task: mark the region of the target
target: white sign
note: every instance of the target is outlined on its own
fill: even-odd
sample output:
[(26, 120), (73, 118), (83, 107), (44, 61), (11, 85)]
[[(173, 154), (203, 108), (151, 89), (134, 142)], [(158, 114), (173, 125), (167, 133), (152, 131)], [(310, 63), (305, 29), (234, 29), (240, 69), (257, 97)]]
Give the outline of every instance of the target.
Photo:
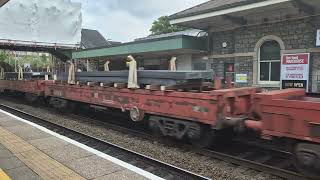
[(282, 80), (308, 80), (309, 78), (309, 54), (307, 53), (305, 54), (286, 54), (282, 56), (281, 75)]
[(316, 46), (320, 46), (320, 29), (317, 30), (316, 42)]
[(248, 75), (246, 74), (236, 74), (236, 83), (247, 83), (248, 81)]
[(308, 53), (303, 53), (299, 54), (286, 54), (282, 55), (281, 68), (281, 74), (282, 88), (295, 88), (297, 87), (308, 88), (309, 74), (310, 54)]

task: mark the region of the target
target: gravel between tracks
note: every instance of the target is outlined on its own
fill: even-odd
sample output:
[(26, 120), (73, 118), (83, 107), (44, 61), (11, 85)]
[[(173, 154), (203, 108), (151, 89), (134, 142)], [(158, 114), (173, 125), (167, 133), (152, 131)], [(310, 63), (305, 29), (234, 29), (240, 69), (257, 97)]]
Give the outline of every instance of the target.
[(57, 123), (66, 127), (86, 133), (96, 137), (143, 154), (193, 172), (213, 179), (250, 180), (275, 180), (282, 179), (262, 172), (257, 171), (231, 164), (218, 160), (201, 156), (190, 152), (183, 152), (180, 148), (166, 146), (162, 144), (137, 137), (132, 137), (132, 135), (124, 134), (120, 132), (109, 129), (106, 127), (100, 126), (94, 123), (80, 121), (55, 112), (25, 104), (18, 104), (1, 98), (0, 103), (8, 105), (43, 118), (49, 121)]

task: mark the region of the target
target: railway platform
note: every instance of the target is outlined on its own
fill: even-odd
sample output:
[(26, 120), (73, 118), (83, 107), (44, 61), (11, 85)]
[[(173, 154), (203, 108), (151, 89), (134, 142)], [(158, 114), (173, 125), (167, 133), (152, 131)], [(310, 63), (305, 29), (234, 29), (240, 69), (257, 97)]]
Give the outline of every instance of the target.
[(0, 177), (9, 177), (14, 180), (25, 179), (100, 179), (134, 179), (138, 180), (147, 179), (162, 179), (154, 175), (143, 170), (107, 155), (93, 150), (92, 149), (42, 127), (0, 110)]

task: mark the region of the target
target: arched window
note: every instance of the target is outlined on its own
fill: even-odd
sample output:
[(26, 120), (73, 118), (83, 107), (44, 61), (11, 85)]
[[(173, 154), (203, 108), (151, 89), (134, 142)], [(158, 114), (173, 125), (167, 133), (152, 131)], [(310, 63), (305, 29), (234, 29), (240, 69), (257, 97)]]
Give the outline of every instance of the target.
[(260, 48), (259, 69), (259, 82), (263, 84), (266, 83), (266, 84), (279, 83), (280, 79), (281, 67), (281, 49), (279, 43), (276, 41), (265, 41)]

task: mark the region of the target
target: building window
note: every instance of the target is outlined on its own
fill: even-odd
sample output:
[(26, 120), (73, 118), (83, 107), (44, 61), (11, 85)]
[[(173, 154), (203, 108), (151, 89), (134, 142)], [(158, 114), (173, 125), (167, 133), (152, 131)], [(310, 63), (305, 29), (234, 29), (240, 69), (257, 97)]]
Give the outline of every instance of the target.
[(265, 41), (260, 48), (259, 70), (259, 82), (262, 84), (266, 84), (279, 83), (280, 79), (281, 67), (281, 50), (280, 46), (277, 41)]

